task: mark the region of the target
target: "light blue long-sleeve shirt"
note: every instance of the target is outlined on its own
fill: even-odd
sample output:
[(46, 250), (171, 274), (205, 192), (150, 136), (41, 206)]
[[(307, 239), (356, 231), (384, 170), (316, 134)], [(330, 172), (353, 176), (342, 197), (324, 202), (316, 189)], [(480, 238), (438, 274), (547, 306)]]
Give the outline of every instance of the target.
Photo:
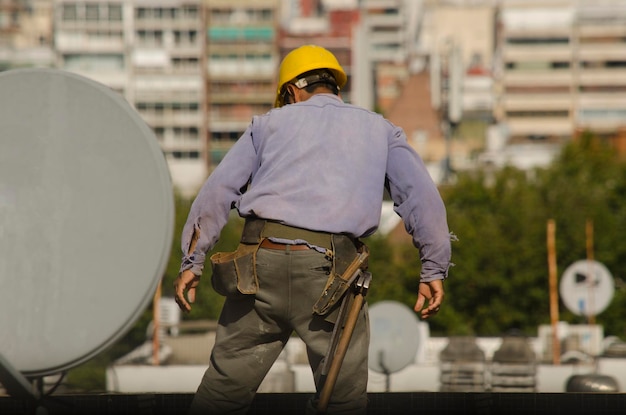
[[(191, 269), (194, 274), (201, 275), (207, 253), (215, 245), (233, 207), (244, 217), (253, 216), (311, 230), (365, 237), (374, 233), (379, 223), (385, 186), (394, 202), (394, 210), (400, 216), (420, 253), (422, 264), (421, 281), (447, 278), (451, 255), (450, 236), (443, 201), (422, 160), (408, 144), (404, 131), (376, 113), (345, 103), (334, 94), (316, 94), (306, 101), (274, 109), (263, 115), (253, 117), (252, 122), (203, 185), (193, 203), (182, 234), (183, 256), (181, 270)], [(194, 228), (200, 233), (195, 252), (188, 253)]]

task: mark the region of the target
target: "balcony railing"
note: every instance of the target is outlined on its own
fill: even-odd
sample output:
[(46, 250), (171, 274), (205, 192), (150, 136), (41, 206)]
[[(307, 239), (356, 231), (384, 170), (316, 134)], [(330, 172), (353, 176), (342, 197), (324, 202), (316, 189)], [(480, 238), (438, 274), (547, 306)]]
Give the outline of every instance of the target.
[(545, 61), (549, 62), (560, 61), (571, 61), (573, 56), (573, 49), (569, 44), (559, 45), (540, 45), (507, 45), (507, 47), (503, 49), (503, 58), (507, 61)]
[(569, 117), (539, 118), (527, 118), (522, 117), (518, 118), (509, 118), (505, 121), (508, 127), (511, 135), (516, 135), (559, 136), (568, 135), (572, 133), (573, 129), (573, 122)]
[(580, 69), (578, 77), (580, 85), (585, 85), (622, 86), (626, 85), (626, 67), (624, 68), (604, 68), (606, 69), (597, 68), (585, 69), (587, 68)]
[(125, 43), (122, 35), (105, 38), (106, 37), (95, 37), (87, 35), (88, 34), (79, 35), (72, 33), (57, 32), (55, 36), (55, 45), (56, 49), (62, 52), (81, 51), (89, 51), (89, 53), (124, 52), (125, 48)]
[(500, 81), (504, 86), (566, 86), (571, 84), (572, 80), (572, 71), (568, 69), (540, 70), (521, 70), (508, 69), (504, 71)]
[(527, 111), (541, 111), (570, 110), (572, 105), (572, 95), (569, 93), (560, 93), (538, 94), (535, 93), (531, 94), (508, 94), (504, 96), (501, 102), (501, 106), (506, 110)]
[(592, 44), (588, 44), (580, 45), (578, 49), (578, 59), (582, 61), (587, 60), (603, 61), (608, 60), (624, 61), (626, 58), (626, 43), (596, 43)]
[(200, 113), (179, 113), (165, 110), (163, 111), (141, 111), (140, 114), (146, 123), (152, 126), (161, 126), (165, 125), (172, 126), (191, 126), (200, 128), (202, 125), (202, 117)]

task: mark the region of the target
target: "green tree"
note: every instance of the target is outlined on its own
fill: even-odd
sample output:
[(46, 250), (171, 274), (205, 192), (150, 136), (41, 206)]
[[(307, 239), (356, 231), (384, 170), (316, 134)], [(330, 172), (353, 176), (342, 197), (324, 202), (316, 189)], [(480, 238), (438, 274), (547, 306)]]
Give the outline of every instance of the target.
[(451, 271), (451, 279), (447, 286), (447, 307), (451, 307), (464, 317), (467, 326), (465, 332), (479, 335), (495, 335), (512, 328), (526, 328), (528, 320), (527, 311), (529, 307), (547, 310), (547, 304), (542, 302), (544, 272), (536, 272), (545, 268), (545, 255), (541, 256), (537, 248), (545, 238), (538, 229), (544, 224), (538, 206), (538, 199), (531, 189), (523, 172), (510, 168), (505, 168), (491, 177), (484, 171), (462, 174), (455, 185), (442, 191), (447, 205), (450, 229), (459, 237), (459, 241), (453, 244), (453, 260), (456, 264)]
[[(615, 273), (623, 268), (625, 246), (618, 229), (626, 229), (623, 210), (626, 169), (611, 148), (589, 135), (584, 135), (580, 141), (565, 145), (561, 154), (550, 167), (525, 173), (510, 167), (494, 172), (478, 171), (459, 174), (455, 184), (441, 189), (447, 206), (450, 228), (460, 239), (453, 246), (453, 266), (447, 288), (446, 306), (436, 319), (442, 327), (448, 327), (447, 334), (457, 334), (459, 317), (468, 324), (465, 331), (478, 335), (498, 335), (510, 329), (518, 328), (531, 335), (536, 335), (537, 325), (549, 323), (549, 301), (546, 238), (547, 220), (554, 219), (557, 224), (557, 260), (560, 274), (572, 262), (585, 258), (585, 223), (588, 218), (595, 223), (595, 257)], [(624, 324), (618, 317), (624, 310), (624, 290), (618, 290), (609, 309), (596, 318), (603, 325), (607, 334), (624, 335)], [(581, 320), (560, 306), (562, 320), (578, 324)]]
[[(623, 207), (626, 202), (626, 164), (618, 158), (614, 149), (601, 140), (589, 134), (583, 134), (579, 141), (564, 148), (559, 158), (551, 169), (547, 170), (539, 177), (541, 196), (545, 202), (548, 215), (556, 220), (556, 237), (558, 268), (561, 273), (572, 263), (587, 257), (587, 237), (584, 226), (589, 219), (593, 225), (593, 258), (606, 265), (616, 279), (617, 287), (613, 300), (606, 310), (595, 318), (597, 323), (604, 325), (605, 333), (622, 336), (626, 333), (626, 324), (623, 320), (623, 314), (626, 309), (626, 294), (623, 289), (624, 264), (626, 264), (626, 243), (623, 237), (623, 231), (626, 227), (626, 215)], [(567, 321), (579, 323), (586, 320), (582, 317), (577, 317), (562, 306), (561, 317)]]

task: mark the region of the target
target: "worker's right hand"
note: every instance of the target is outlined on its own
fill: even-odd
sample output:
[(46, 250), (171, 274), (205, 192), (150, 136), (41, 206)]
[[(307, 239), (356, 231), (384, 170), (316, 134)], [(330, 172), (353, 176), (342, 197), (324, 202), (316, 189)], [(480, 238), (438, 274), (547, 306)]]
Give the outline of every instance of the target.
[(175, 300), (181, 310), (187, 313), (191, 311), (191, 307), (190, 303), (195, 303), (196, 289), (200, 281), (200, 277), (195, 275), (191, 270), (185, 270), (177, 276), (174, 282), (175, 294)]
[(421, 318), (426, 319), (437, 314), (443, 301), (444, 295), (443, 280), (435, 280), (428, 282), (420, 282), (418, 297), (414, 309), (418, 314), (419, 312)]

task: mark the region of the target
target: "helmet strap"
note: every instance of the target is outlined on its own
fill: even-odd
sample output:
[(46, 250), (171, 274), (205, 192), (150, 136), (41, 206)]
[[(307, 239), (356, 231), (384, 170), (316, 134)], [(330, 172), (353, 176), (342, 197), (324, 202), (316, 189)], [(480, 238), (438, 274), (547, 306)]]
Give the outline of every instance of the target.
[(297, 79), (293, 84), (300, 89), (316, 84), (320, 83), (324, 83), (328, 85), (333, 91), (333, 93), (338, 94), (339, 88), (334, 77), (330, 72), (326, 71), (319, 71), (321, 72), (314, 73), (301, 78)]

